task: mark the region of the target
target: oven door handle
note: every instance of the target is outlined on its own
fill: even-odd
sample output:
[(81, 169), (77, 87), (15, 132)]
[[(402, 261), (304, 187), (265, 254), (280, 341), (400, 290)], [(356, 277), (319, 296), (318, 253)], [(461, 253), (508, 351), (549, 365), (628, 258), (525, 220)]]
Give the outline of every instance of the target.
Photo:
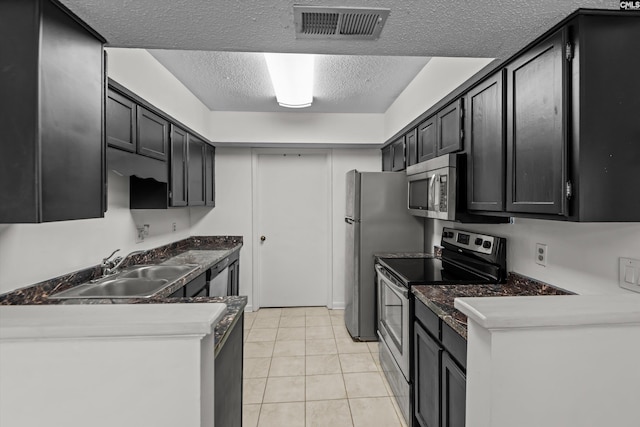
[(408, 298), (408, 290), (403, 287), (397, 285), (390, 280), (384, 270), (384, 268), (377, 264), (375, 268), (381, 278), (385, 283), (392, 291), (395, 294), (399, 297), (406, 299)]

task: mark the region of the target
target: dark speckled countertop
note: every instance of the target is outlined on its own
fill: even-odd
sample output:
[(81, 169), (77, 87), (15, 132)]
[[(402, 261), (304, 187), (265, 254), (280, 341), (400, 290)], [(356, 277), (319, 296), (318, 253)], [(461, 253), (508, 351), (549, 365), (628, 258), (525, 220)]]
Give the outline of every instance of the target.
[(464, 297), (488, 297), (511, 296), (533, 296), (556, 295), (568, 295), (572, 293), (538, 281), (521, 276), (515, 273), (509, 273), (506, 284), (448, 285), (421, 285), (412, 287), (412, 293), (423, 303), (459, 334), (466, 339), (467, 335), (467, 317), (454, 307), (454, 299)]
[(92, 267), (0, 295), (0, 305), (76, 304), (156, 304), (179, 303), (226, 303), (227, 311), (215, 327), (215, 353), (217, 354), (226, 340), (228, 333), (239, 320), (247, 303), (247, 296), (209, 297), (177, 298), (167, 298), (167, 296), (222, 260), (242, 248), (242, 236), (196, 236), (146, 251), (141, 254), (132, 256), (123, 263), (122, 267), (140, 264), (155, 264), (172, 265), (197, 264), (199, 268), (172, 285), (150, 298), (108, 299), (50, 299), (51, 295), (100, 277), (101, 271), (99, 266)]

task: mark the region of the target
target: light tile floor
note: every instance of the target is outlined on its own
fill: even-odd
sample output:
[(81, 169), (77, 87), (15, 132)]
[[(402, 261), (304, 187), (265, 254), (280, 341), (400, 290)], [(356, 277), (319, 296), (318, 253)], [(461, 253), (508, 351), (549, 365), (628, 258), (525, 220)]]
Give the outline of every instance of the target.
[(406, 427), (395, 401), (391, 396), (389, 386), (380, 368), (377, 343), (363, 343), (353, 342), (345, 328), (343, 310), (329, 310), (323, 307), (269, 308), (245, 314), (245, 334), (243, 388), (243, 427), (250, 427), (313, 427)]

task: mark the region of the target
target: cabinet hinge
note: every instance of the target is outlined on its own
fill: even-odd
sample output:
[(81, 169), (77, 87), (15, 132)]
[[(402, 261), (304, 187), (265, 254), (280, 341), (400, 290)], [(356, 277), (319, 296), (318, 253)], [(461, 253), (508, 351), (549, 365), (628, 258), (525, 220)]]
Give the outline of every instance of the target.
[(566, 183), (565, 192), (567, 200), (570, 200), (572, 196), (573, 191), (572, 189), (572, 185), (571, 181), (567, 181)]
[(460, 132), (460, 139), (463, 140), (464, 138), (464, 129), (461, 129)]
[(574, 53), (573, 51), (573, 47), (572, 43), (568, 42), (567, 41), (565, 48), (565, 53), (567, 61), (571, 61), (573, 58)]

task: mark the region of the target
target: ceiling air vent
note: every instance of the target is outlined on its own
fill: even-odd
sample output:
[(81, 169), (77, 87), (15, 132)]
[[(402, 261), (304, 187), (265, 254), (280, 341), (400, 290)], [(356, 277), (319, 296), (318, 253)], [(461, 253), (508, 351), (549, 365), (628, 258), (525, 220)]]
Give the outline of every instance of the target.
[(319, 39), (340, 39), (363, 40), (373, 40), (378, 39), (389, 13), (390, 9), (376, 8), (329, 7), (294, 5), (294, 20), (296, 28), (296, 38)]

